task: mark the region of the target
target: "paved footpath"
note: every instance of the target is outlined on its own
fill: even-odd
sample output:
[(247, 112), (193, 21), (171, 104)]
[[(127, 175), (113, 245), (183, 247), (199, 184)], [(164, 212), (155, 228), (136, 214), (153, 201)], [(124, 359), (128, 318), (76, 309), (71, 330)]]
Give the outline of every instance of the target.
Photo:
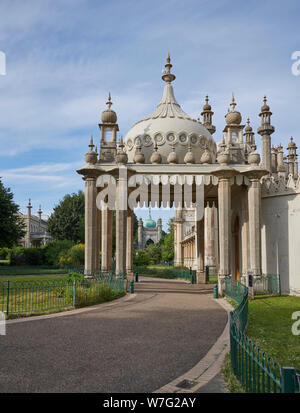
[(7, 323), (7, 336), (0, 336), (0, 392), (152, 392), (185, 373), (204, 357), (223, 331), (227, 321), (227, 313), (212, 298), (212, 286), (195, 286), (183, 282), (141, 278), (141, 282), (135, 285), (135, 294), (108, 304), (104, 304), (90, 309), (42, 319)]

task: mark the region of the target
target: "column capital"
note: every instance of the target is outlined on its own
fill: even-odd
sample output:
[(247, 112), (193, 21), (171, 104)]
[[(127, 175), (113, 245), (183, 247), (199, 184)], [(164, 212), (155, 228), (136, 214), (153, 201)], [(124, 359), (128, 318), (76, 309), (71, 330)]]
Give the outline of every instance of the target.
[(89, 182), (96, 181), (96, 176), (87, 175), (82, 178), (85, 182)]
[(256, 180), (259, 180), (264, 176), (269, 173), (267, 170), (258, 166), (253, 166), (246, 171), (241, 174), (245, 175), (250, 181)]
[(239, 172), (233, 168), (228, 166), (221, 166), (217, 168), (212, 172), (212, 175), (214, 175), (220, 179), (218, 180), (228, 180), (232, 178), (234, 176), (238, 174), (239, 174)]

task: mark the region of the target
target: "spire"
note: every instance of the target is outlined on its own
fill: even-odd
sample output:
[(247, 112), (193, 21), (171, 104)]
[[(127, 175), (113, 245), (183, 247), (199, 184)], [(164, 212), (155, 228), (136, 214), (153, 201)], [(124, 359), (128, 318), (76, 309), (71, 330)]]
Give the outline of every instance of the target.
[(97, 158), (97, 153), (93, 150), (94, 146), (93, 141), (93, 137), (91, 134), (90, 143), (89, 145), (88, 145), (90, 149), (85, 155), (85, 159), (86, 163), (90, 164), (94, 164), (96, 163), (98, 159)]
[(170, 71), (172, 67), (170, 56), (169, 52), (167, 58), (167, 63), (165, 65), (166, 70), (163, 71), (162, 79), (168, 84), (170, 84), (176, 78), (175, 75), (170, 72)]
[(108, 100), (106, 103), (106, 106), (107, 104), (109, 111), (113, 103), (111, 101), (111, 94), (109, 91)]
[(234, 111), (236, 106), (234, 95), (233, 91), (232, 94), (232, 101), (230, 105), (232, 109), (230, 110)]
[(93, 141), (93, 137), (91, 134), (90, 143), (88, 146), (90, 147), (90, 151), (92, 152), (94, 147)]

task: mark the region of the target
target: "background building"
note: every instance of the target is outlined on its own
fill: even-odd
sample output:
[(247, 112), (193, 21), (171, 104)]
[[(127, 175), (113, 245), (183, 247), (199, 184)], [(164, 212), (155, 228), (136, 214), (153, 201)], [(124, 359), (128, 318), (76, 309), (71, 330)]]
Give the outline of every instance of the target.
[(53, 239), (47, 231), (48, 225), (46, 220), (42, 219), (42, 213), (41, 206), (39, 206), (39, 210), (37, 211), (37, 215), (32, 215), (31, 211), (32, 207), (30, 199), (27, 206), (27, 214), (20, 214), (25, 223), (26, 227), (25, 226), (26, 232), (24, 238), (20, 240), (20, 244), (25, 247), (29, 247), (33, 246), (35, 247), (39, 247), (46, 244)]
[(151, 243), (156, 243), (161, 239), (162, 235), (162, 221), (160, 217), (157, 221), (157, 225), (156, 223), (152, 218), (150, 208), (149, 211), (149, 217), (145, 220), (143, 222), (142, 218), (139, 218), (138, 223), (138, 249), (145, 249), (148, 244)]

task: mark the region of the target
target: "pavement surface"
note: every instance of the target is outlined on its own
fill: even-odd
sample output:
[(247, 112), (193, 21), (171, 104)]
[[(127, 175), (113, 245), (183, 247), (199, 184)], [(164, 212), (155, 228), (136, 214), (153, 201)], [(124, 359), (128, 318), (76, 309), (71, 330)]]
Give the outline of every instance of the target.
[(223, 331), (227, 321), (227, 313), (212, 298), (212, 285), (191, 285), (181, 281), (153, 279), (141, 277), (140, 282), (135, 284), (135, 295), (112, 303), (108, 306), (104, 304), (92, 309), (72, 314), (8, 324), (6, 336), (0, 336), (0, 392), (100, 392), (104, 393), (123, 392), (152, 392), (189, 370), (204, 357)]

